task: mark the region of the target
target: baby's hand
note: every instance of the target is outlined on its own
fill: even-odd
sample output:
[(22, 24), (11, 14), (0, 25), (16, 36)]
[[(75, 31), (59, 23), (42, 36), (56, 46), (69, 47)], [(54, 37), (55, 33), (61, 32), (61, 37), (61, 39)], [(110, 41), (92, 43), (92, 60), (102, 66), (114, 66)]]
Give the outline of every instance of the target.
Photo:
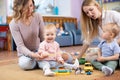
[(63, 64), (64, 64), (64, 60), (59, 60), (58, 63)]
[(105, 60), (105, 57), (99, 57), (98, 56), (97, 61), (102, 62), (106, 61)]
[(51, 54), (47, 54), (51, 57), (55, 57), (55, 54), (49, 53)]
[(49, 54), (45, 52), (39, 51), (38, 54), (39, 54), (41, 58), (45, 58), (49, 56)]

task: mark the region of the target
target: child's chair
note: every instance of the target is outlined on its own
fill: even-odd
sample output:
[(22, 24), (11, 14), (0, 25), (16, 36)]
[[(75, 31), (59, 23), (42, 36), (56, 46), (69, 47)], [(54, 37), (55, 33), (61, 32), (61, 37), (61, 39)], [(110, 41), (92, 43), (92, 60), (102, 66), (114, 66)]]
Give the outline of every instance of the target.
[(64, 26), (65, 30), (70, 31), (72, 32), (73, 38), (73, 44), (75, 45), (82, 44), (81, 34), (81, 30), (78, 28), (76, 28), (76, 25), (72, 22), (64, 22)]

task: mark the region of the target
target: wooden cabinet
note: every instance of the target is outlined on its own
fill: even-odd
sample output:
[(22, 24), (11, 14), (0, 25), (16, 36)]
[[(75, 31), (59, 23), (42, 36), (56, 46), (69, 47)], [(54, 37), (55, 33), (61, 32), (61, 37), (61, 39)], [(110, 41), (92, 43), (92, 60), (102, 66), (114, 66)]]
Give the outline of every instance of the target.
[[(6, 24), (0, 24), (0, 33), (5, 33), (5, 36), (4, 37), (0, 36), (0, 41), (4, 43), (3, 45), (5, 48), (6, 49), (9, 51), (13, 50), (12, 49), (11, 42), (11, 36), (9, 28), (10, 27)], [(6, 44), (7, 42), (7, 46)]]
[(75, 23), (76, 27), (77, 25), (77, 18), (71, 17), (59, 16), (43, 16), (44, 23), (45, 22), (50, 22), (59, 23), (60, 25), (61, 26), (62, 26), (64, 22), (71, 22)]

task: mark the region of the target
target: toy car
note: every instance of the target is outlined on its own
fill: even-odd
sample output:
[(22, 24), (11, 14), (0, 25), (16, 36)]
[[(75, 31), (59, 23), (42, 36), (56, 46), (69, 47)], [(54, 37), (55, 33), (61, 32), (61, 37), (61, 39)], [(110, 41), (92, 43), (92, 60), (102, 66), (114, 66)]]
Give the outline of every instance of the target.
[(84, 68), (85, 73), (86, 72), (91, 71), (92, 73), (93, 69), (92, 64), (90, 63), (85, 63)]

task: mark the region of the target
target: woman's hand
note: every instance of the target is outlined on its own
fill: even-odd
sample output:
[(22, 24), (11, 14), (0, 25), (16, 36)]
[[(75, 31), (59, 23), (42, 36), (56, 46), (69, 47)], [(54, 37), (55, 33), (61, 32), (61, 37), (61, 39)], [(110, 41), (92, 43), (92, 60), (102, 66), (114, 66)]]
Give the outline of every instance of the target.
[(32, 52), (31, 57), (36, 59), (37, 60), (42, 60), (44, 58), (40, 57), (42, 56), (37, 53), (33, 53)]

